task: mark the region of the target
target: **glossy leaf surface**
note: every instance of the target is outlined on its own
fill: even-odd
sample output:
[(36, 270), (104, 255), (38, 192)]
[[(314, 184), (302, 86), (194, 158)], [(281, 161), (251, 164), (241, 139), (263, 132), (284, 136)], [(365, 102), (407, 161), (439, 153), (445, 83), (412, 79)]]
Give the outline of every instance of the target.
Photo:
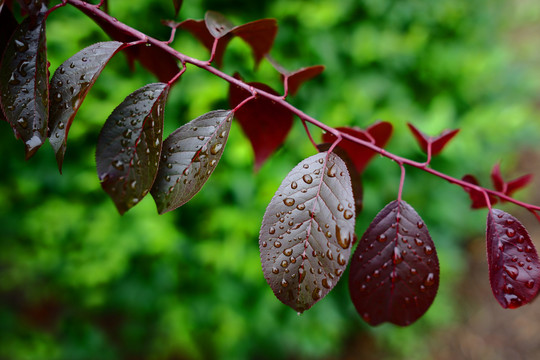
[(336, 154), (323, 152), (312, 156), (299, 163), (285, 178), (266, 209), (260, 233), (259, 244), (262, 266), (265, 278), (279, 300), (299, 312), (307, 310), (326, 295), (338, 282), (347, 266), (354, 236), (355, 218), (355, 211), (350, 179), (345, 163)]
[(367, 323), (377, 325), (383, 322), (389, 322), (402, 326), (411, 324), (424, 314), (431, 305), (437, 292), (439, 283), (439, 264), (434, 244), (425, 225), (420, 217), (408, 203), (396, 200), (390, 203), (377, 215), (360, 240), (351, 261), (349, 280), (349, 288), (352, 300), (358, 312)]
[(48, 1), (46, 0), (17, 0), (21, 8), (21, 11), (24, 15), (37, 16), (39, 13), (47, 10), (47, 5)]
[[(124, 50), (131, 68), (134, 69), (134, 61), (137, 60), (148, 70), (152, 73), (162, 82), (167, 82), (177, 74), (180, 70), (177, 59), (169, 53), (158, 47), (154, 46), (146, 46), (146, 44), (131, 46)], [(97, 25), (101, 27), (113, 40), (125, 43), (141, 40), (113, 25), (119, 21), (111, 16), (107, 15), (100, 17), (94, 16), (92, 7), (95, 5), (88, 4), (78, 8), (95, 21)]]
[[(391, 123), (387, 122), (376, 122), (367, 128), (365, 131), (357, 128), (343, 127), (335, 128), (342, 132), (365, 141), (369, 142), (373, 139), (375, 145), (383, 149), (391, 137), (393, 131), (393, 127)], [(346, 139), (344, 139), (337, 145), (347, 153), (353, 162), (358, 172), (361, 174), (373, 157), (378, 153), (354, 142)], [(332, 143), (337, 139), (334, 135), (328, 132), (323, 135), (323, 142)], [(366, 131), (370, 137), (365, 134)]]
[(5, 116), (12, 127), (17, 138), (21, 138), (25, 142), (26, 150), (26, 158), (31, 157), (43, 143), (47, 135), (48, 108), (49, 104), (48, 97), (48, 75), (46, 51), (44, 14), (42, 14), (36, 17), (29, 17), (24, 20), (15, 31), (9, 42), (0, 65), (0, 99)]
[(95, 82), (97, 78), (110, 59), (121, 47), (122, 43), (114, 41), (93, 44), (77, 53), (58, 67), (53, 76), (50, 83), (51, 104), (50, 108), (49, 131), (49, 140), (55, 152), (59, 170), (61, 171), (65, 152), (68, 133), (73, 120), (82, 103), (88, 92)]
[(490, 283), (494, 296), (503, 308), (516, 308), (531, 302), (536, 296), (540, 287), (540, 262), (535, 248), (525, 227), (513, 216), (499, 209), (493, 209), (488, 213), (487, 224), (487, 249)]
[(162, 145), (162, 139), (164, 108), (169, 89), (169, 85), (162, 83), (155, 83), (144, 86), (128, 96), (113, 112), (108, 118), (99, 135), (96, 153), (97, 170), (102, 187), (112, 198), (118, 210), (122, 214), (138, 203), (149, 191), (154, 181), (157, 172)]
[(419, 130), (412, 124), (408, 123), (407, 125), (420, 146), (424, 153), (428, 154), (428, 147), (431, 154), (433, 156), (440, 154), (449, 141), (455, 137), (459, 131), (459, 129), (449, 130), (444, 130), (442, 133), (435, 137), (428, 136)]
[(207, 11), (205, 14), (205, 24), (209, 32), (214, 38), (218, 39), (228, 34), (234, 27), (234, 26), (225, 16), (220, 13), (213, 11)]
[[(7, 46), (8, 42), (18, 25), (18, 23), (12, 13), (8, 6), (4, 6), (3, 0), (0, 3), (0, 60), (2, 59), (2, 55)], [(7, 121), (4, 116), (4, 115), (2, 110), (0, 106), (0, 121), (3, 120)]]
[[(263, 97), (259, 97), (246, 103), (236, 111), (235, 116), (238, 120), (244, 132), (250, 141), (255, 155), (255, 169), (259, 169), (265, 161), (278, 147), (282, 145), (292, 126), (293, 118), (293, 114), (288, 110), (273, 101)], [(229, 101), (231, 108), (234, 108), (244, 100), (252, 95), (250, 92), (241, 88), (231, 84), (229, 91)], [(271, 94), (278, 95), (276, 91), (264, 84), (254, 82), (248, 84)]]
[(157, 178), (151, 192), (160, 214), (173, 210), (187, 202), (201, 189), (216, 167), (224, 150), (230, 129), (233, 112), (224, 110), (216, 110), (203, 115), (193, 120), (174, 131), (164, 142)]

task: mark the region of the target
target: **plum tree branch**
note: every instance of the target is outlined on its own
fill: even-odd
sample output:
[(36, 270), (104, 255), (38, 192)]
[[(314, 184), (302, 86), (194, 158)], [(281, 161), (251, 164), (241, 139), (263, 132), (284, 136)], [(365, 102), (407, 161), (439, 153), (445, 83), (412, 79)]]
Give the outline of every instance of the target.
[[(300, 118), (303, 123), (308, 122), (325, 131), (331, 133), (339, 139), (348, 140), (371, 150), (399, 164), (404, 174), (403, 165), (414, 167), (466, 189), (478, 191), (484, 194), (489, 194), (526, 209), (534, 214), (540, 220), (537, 212), (540, 212), (540, 206), (534, 205), (517, 200), (501, 192), (479, 186), (443, 173), (428, 167), (432, 155), (428, 152), (428, 162), (419, 162), (391, 153), (369, 141), (363, 140), (333, 128), (310, 116), (289, 103), (280, 95), (275, 95), (260, 89), (256, 89), (257, 96), (264, 97), (278, 104)], [(203, 61), (186, 55), (169, 46), (171, 41), (161, 41), (151, 37), (121, 22), (99, 9), (99, 6), (93, 5), (81, 0), (66, 0), (66, 3), (71, 5), (78, 9), (94, 20), (105, 21), (119, 31), (151, 46), (156, 46), (179, 60), (184, 66), (181, 72), (186, 70), (185, 64), (190, 64), (206, 71), (234, 85), (244, 89), (253, 94), (253, 87), (246, 83), (227, 74), (212, 66), (208, 60)], [(310, 141), (314, 142), (309, 132)]]

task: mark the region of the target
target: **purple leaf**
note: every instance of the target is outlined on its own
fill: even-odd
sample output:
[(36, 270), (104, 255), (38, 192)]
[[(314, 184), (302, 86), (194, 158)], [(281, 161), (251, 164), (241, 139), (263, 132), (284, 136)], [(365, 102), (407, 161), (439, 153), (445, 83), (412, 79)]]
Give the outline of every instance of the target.
[[(212, 51), (214, 41), (214, 37), (210, 33), (207, 28), (204, 20), (199, 20), (187, 19), (179, 24), (179, 27), (190, 32), (193, 35), (210, 51)], [(215, 50), (214, 58), (217, 65), (219, 68), (221, 66), (225, 50), (227, 45), (232, 38), (232, 35), (226, 36), (220, 39)]]
[(487, 224), (487, 249), (490, 283), (494, 296), (503, 308), (516, 308), (531, 302), (536, 296), (540, 288), (540, 262), (537, 253), (528, 233), (523, 225), (513, 216), (501, 210), (493, 209), (488, 213)]
[(61, 172), (66, 146), (67, 137), (70, 127), (75, 116), (88, 92), (105, 66), (115, 53), (119, 50), (122, 45), (120, 42), (111, 41), (94, 44), (82, 50), (67, 60), (60, 66), (56, 70), (50, 82), (50, 88), (51, 100), (49, 126), (49, 140), (55, 152), (58, 165), (60, 172)]
[(13, 129), (16, 137), (22, 139), (26, 146), (26, 159), (30, 158), (42, 144), (47, 135), (48, 108), (49, 104), (48, 97), (48, 73), (46, 51), (44, 13), (42, 13), (36, 17), (28, 17), (18, 26), (10, 40), (4, 54), (0, 68), (0, 102), (5, 115)]
[(340, 279), (348, 262), (354, 236), (355, 210), (350, 178), (345, 163), (336, 154), (324, 152), (312, 156), (299, 163), (285, 178), (267, 208), (264, 216), (259, 239), (260, 254), (264, 276), (278, 299), (299, 312), (307, 310), (326, 295)]
[(238, 26), (231, 30), (233, 34), (243, 39), (252, 49), (255, 61), (256, 67), (268, 52), (269, 53), (273, 45), (274, 40), (278, 29), (276, 19), (261, 19)]
[(411, 324), (424, 314), (433, 302), (439, 286), (439, 264), (434, 244), (425, 225), (420, 217), (408, 203), (396, 200), (390, 203), (377, 215), (364, 234), (356, 249), (351, 262), (349, 285), (352, 300), (359, 314), (371, 325), (377, 325), (386, 321), (402, 326)]
[[(482, 192), (472, 188), (464, 187), (464, 190), (468, 193), (470, 198), (472, 202), (471, 204), (471, 208), (476, 209), (487, 207), (486, 198)], [(462, 180), (475, 185), (479, 186), (479, 183), (475, 176), (468, 174), (463, 176)], [(489, 202), (490, 200), (490, 205), (496, 204), (498, 200), (494, 195), (488, 194)]]
[(427, 154), (428, 152), (428, 147), (431, 147), (431, 155), (435, 156), (441, 153), (444, 148), (448, 143), (459, 131), (459, 129), (451, 130), (444, 130), (442, 133), (435, 137), (428, 136), (419, 130), (411, 123), (406, 123), (423, 151)]
[(164, 142), (157, 178), (151, 192), (160, 214), (173, 210), (187, 202), (201, 189), (214, 170), (221, 157), (229, 134), (233, 112), (224, 110), (216, 110), (203, 115), (193, 120), (174, 131)]
[(181, 0), (173, 0), (173, 4), (175, 9), (175, 17), (179, 15), (178, 14), (182, 5), (183, 1)]
[(27, 15), (34, 16), (38, 15), (39, 13), (47, 10), (47, 8), (48, 0), (17, 0), (21, 8), (21, 11), (23, 15)]
[(284, 83), (285, 83), (288, 89), (288, 93), (292, 96), (296, 94), (301, 85), (305, 82), (315, 77), (323, 72), (325, 68), (323, 65), (314, 65), (316, 66), (305, 67), (290, 73), (282, 73)]
[(122, 214), (138, 203), (149, 191), (154, 181), (157, 171), (162, 145), (162, 136), (164, 109), (169, 89), (169, 85), (162, 83), (155, 83), (144, 86), (128, 96), (113, 112), (108, 118), (99, 135), (96, 153), (97, 168), (102, 187), (111, 196), (118, 210)]
[[(264, 97), (259, 97), (246, 103), (236, 111), (235, 116), (240, 124), (243, 131), (249, 139), (253, 149), (255, 157), (255, 170), (259, 169), (266, 160), (278, 147), (282, 145), (292, 126), (293, 118), (293, 114), (287, 109), (271, 100)], [(244, 89), (231, 84), (229, 90), (229, 104), (233, 109), (244, 100), (251, 96), (250, 92)], [(267, 85), (255, 82), (247, 83), (255, 88), (260, 89), (274, 95), (278, 95), (278, 93)], [(239, 75), (235, 74), (235, 78), (241, 79)]]

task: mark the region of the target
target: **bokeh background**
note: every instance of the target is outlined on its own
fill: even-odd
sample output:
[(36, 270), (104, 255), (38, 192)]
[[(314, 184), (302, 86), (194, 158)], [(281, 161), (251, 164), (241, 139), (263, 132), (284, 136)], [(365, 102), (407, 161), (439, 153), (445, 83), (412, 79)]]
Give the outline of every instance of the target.
[[(22, 141), (16, 141), (8, 124), (0, 123), (0, 354), (1, 360), (181, 359), (529, 359), (540, 353), (540, 306), (537, 302), (517, 310), (502, 310), (489, 289), (484, 239), (486, 211), (470, 211), (468, 197), (461, 189), (414, 169), (408, 169), (403, 197), (424, 217), (437, 247), (441, 266), (440, 291), (427, 314), (407, 329), (385, 324), (372, 329), (361, 320), (349, 299), (346, 275), (329, 295), (301, 316), (278, 301), (264, 280), (258, 256), (258, 231), (265, 207), (289, 170), (314, 151), (298, 120), (283, 147), (255, 174), (250, 144), (235, 123), (220, 165), (203, 189), (191, 202), (173, 212), (159, 217), (150, 195), (122, 217), (100, 187), (95, 168), (95, 146), (100, 128), (113, 109), (131, 92), (156, 79), (142, 68), (130, 71), (121, 53), (111, 61), (88, 96), (71, 128), (63, 175), (58, 173), (52, 149), (47, 145), (26, 163)], [(458, 178), (470, 172), (488, 186), (491, 167), (499, 161), (507, 179), (538, 170), (540, 75), (540, 4), (533, 0), (362, 0), (320, 1), (298, 0), (186, 0), (177, 20), (203, 18), (206, 9), (224, 13), (237, 24), (274, 16), (280, 25), (272, 56), (290, 70), (319, 63), (327, 66), (324, 74), (304, 85), (291, 103), (329, 125), (366, 127), (378, 119), (392, 122), (396, 131), (387, 149), (422, 162), (423, 156), (406, 127), (408, 121), (432, 136), (447, 128), (462, 128), (461, 133), (431, 165)], [(227, 107), (227, 83), (191, 66), (171, 93), (166, 109), (166, 135), (184, 123), (210, 110)], [(51, 71), (83, 47), (108, 38), (94, 23), (69, 6), (52, 14), (47, 21), (47, 40)], [(377, 212), (396, 196), (400, 168), (386, 159), (377, 156), (364, 173), (364, 210), (357, 220), (357, 232), (360, 237)], [(158, 21), (175, 17), (171, 0), (139, 1), (109, 0), (110, 14), (152, 36), (166, 40), (170, 31)], [(239, 71), (247, 81), (265, 81), (281, 92), (279, 77), (266, 61), (255, 73), (249, 48), (238, 38), (231, 42), (222, 68), (228, 73)], [(189, 55), (205, 60), (210, 54), (186, 32), (179, 31), (173, 47)], [(540, 234), (534, 219), (517, 207), (501, 205), (527, 225), (533, 236)], [(538, 182), (516, 196), (539, 204)]]

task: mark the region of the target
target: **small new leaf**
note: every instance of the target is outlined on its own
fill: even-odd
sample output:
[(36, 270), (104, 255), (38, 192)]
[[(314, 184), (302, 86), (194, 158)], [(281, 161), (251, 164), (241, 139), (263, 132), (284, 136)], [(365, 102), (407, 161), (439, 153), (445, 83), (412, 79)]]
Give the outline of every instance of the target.
[(428, 136), (419, 130), (411, 123), (407, 123), (408, 126), (421, 148), (426, 154), (430, 151), (432, 156), (435, 156), (441, 153), (444, 148), (448, 143), (459, 131), (459, 129), (451, 130), (444, 130), (442, 133), (435, 137)]
[(490, 284), (495, 297), (503, 308), (517, 308), (532, 301), (536, 296), (540, 288), (540, 262), (537, 253), (528, 233), (523, 225), (513, 216), (501, 210), (493, 209), (488, 212), (486, 237)]
[(112, 57), (121, 47), (122, 43), (114, 41), (104, 42), (94, 44), (80, 51), (67, 60), (60, 66), (56, 70), (50, 82), (50, 88), (51, 100), (49, 126), (49, 141), (55, 152), (58, 167), (61, 172), (66, 146), (67, 137), (70, 127), (75, 116), (88, 92), (105, 66)]
[[(369, 142), (373, 139), (375, 145), (383, 149), (391, 137), (393, 131), (393, 127), (391, 123), (387, 122), (376, 122), (364, 130), (356, 128), (342, 127), (335, 129), (344, 133), (365, 141)], [(365, 168), (377, 153), (375, 151), (346, 139), (344, 139), (337, 145), (347, 153), (353, 162), (359, 174), (362, 174)], [(329, 143), (333, 143), (337, 138), (329, 132), (322, 135), (323, 141)], [(366, 131), (370, 137), (365, 134)]]
[(324, 152), (312, 156), (299, 163), (285, 178), (272, 199), (266, 210), (260, 232), (259, 244), (261, 261), (265, 278), (278, 299), (298, 312), (303, 312), (311, 307), (331, 290), (340, 279), (348, 263), (354, 235), (355, 219), (355, 210), (350, 178), (345, 163), (336, 154)]
[(422, 219), (408, 203), (396, 200), (390, 203), (377, 215), (360, 240), (351, 261), (349, 288), (352, 300), (358, 312), (366, 322), (374, 326), (384, 322), (389, 322), (402, 326), (411, 324), (424, 314), (431, 305), (437, 293), (439, 282), (439, 264), (434, 244)]
[(160, 214), (173, 210), (187, 202), (201, 189), (216, 167), (224, 150), (230, 129), (233, 112), (224, 110), (216, 110), (203, 115), (193, 120), (174, 131), (164, 142), (162, 154), (157, 177), (151, 192)]
[[(255, 169), (259, 169), (265, 161), (285, 140), (292, 126), (293, 118), (293, 114), (288, 110), (276, 103), (264, 97), (259, 97), (246, 103), (236, 111), (235, 116), (238, 120), (244, 132), (250, 141), (255, 155)], [(229, 91), (229, 102), (231, 107), (234, 108), (244, 100), (251, 96), (250, 92), (244, 89), (231, 84)], [(274, 95), (278, 95), (278, 93), (268, 86), (264, 84), (254, 82), (248, 84), (256, 88), (267, 92)]]
[(325, 68), (323, 65), (317, 65), (315, 66), (305, 67), (295, 71), (291, 73), (282, 74), (285, 88), (286, 88), (289, 95), (294, 96), (297, 92), (301, 85), (305, 82), (317, 76), (323, 72)]
[(48, 74), (46, 50), (44, 12), (35, 17), (28, 17), (17, 27), (6, 48), (0, 67), (0, 102), (5, 115), (13, 129), (16, 137), (21, 139), (25, 142), (27, 159), (31, 157), (43, 143), (47, 135), (48, 108), (49, 104), (48, 83)]
[[(472, 188), (464, 187), (464, 190), (468, 193), (470, 198), (472, 202), (471, 204), (471, 208), (476, 209), (487, 207), (486, 198), (482, 192)], [(479, 183), (475, 176), (468, 174), (463, 176), (462, 180), (474, 185), (478, 186)], [(488, 194), (490, 205), (494, 205), (498, 202), (498, 198), (490, 194)]]
[(102, 187), (112, 198), (118, 210), (122, 214), (138, 203), (149, 191), (156, 177), (162, 145), (162, 140), (164, 109), (169, 89), (169, 85), (162, 83), (147, 84), (128, 96), (113, 112), (108, 118), (99, 135), (96, 153), (97, 168)]
[(532, 180), (532, 175), (530, 174), (524, 175), (516, 179), (507, 182), (503, 180), (500, 170), (500, 164), (495, 164), (492, 170), (491, 175), (492, 182), (494, 186), (495, 190), (503, 193), (506, 195), (511, 196), (516, 191), (528, 185)]

